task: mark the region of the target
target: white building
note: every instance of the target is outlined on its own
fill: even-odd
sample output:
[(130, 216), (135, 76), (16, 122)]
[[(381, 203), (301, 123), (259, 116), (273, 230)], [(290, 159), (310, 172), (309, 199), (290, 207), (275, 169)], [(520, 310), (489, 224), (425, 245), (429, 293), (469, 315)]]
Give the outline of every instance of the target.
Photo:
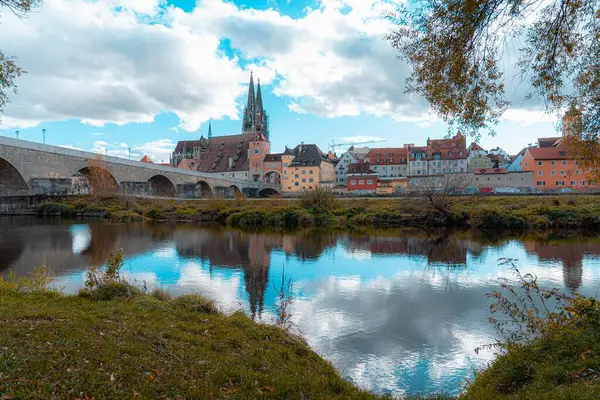
[(369, 147), (357, 147), (351, 146), (339, 159), (338, 163), (335, 167), (335, 184), (341, 186), (346, 186), (348, 165), (355, 163), (364, 162), (366, 156), (369, 151)]
[(371, 169), (377, 173), (380, 178), (403, 177), (407, 177), (409, 172), (407, 161), (407, 152), (406, 148), (372, 148), (366, 156), (365, 159), (371, 164)]

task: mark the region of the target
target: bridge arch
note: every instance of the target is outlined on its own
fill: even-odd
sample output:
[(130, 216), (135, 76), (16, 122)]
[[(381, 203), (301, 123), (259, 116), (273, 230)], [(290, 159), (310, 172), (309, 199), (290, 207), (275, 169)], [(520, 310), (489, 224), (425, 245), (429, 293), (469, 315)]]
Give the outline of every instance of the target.
[(197, 182), (196, 187), (198, 188), (199, 194), (201, 198), (207, 198), (212, 197), (213, 193), (213, 192), (210, 186), (206, 181), (201, 180)]
[(3, 158), (0, 158), (0, 195), (11, 195), (18, 194), (29, 191), (29, 187), (23, 176), (16, 167), (7, 160)]
[(232, 197), (236, 198), (241, 197), (243, 197), (243, 194), (239, 187), (235, 185), (231, 185), (230, 188), (232, 193)]
[(72, 187), (76, 193), (85, 194), (93, 193), (97, 194), (108, 193), (115, 193), (119, 187), (119, 183), (109, 171), (101, 166), (89, 165), (78, 170), (73, 176), (73, 182)]
[(173, 197), (177, 194), (175, 186), (170, 179), (163, 175), (158, 174), (151, 177), (148, 181), (151, 185), (151, 189), (153, 194), (157, 196), (169, 197)]
[(265, 188), (259, 191), (259, 196), (264, 198), (265, 197), (275, 197), (280, 195), (280, 193), (276, 190), (272, 188)]
[(279, 171), (272, 170), (265, 173), (264, 178), (265, 183), (277, 184), (281, 184), (281, 175)]

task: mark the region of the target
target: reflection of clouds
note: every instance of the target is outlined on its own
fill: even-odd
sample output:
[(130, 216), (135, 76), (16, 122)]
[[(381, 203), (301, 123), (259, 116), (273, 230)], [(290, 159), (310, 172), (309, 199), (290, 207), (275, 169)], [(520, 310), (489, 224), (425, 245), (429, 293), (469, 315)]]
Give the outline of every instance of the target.
[(342, 252), (342, 257), (347, 258), (345, 259), (362, 260), (371, 260), (372, 255), (370, 251), (366, 250), (356, 249), (349, 249), (347, 250)]
[(177, 255), (177, 253), (176, 248), (174, 243), (165, 243), (153, 250), (152, 255), (153, 257), (162, 258), (175, 259)]
[(74, 224), (70, 226), (69, 230), (72, 236), (72, 250), (73, 254), (81, 254), (90, 245), (91, 239), (91, 230), (87, 224)]
[(193, 293), (197, 293), (215, 300), (223, 306), (235, 307), (238, 302), (238, 292), (240, 289), (243, 278), (241, 273), (237, 272), (230, 276), (226, 276), (217, 272), (211, 272), (202, 268), (200, 264), (191, 261), (184, 264), (180, 270), (180, 277), (173, 287), (174, 294)]
[[(359, 386), (398, 395), (456, 389), (474, 367), (480, 367), (490, 360), (491, 354), (473, 352), (477, 346), (492, 342), (493, 331), (486, 321), (485, 293), (491, 288), (485, 285), (464, 286), (457, 283), (463, 278), (462, 274), (446, 273), (448, 283), (443, 286), (435, 282), (442, 275), (442, 271), (403, 271), (390, 278), (379, 277), (361, 282), (360, 277), (331, 277), (299, 286), (305, 294), (294, 303), (294, 322), (307, 338), (311, 346), (332, 362)], [(433, 284), (428, 280), (435, 278)]]

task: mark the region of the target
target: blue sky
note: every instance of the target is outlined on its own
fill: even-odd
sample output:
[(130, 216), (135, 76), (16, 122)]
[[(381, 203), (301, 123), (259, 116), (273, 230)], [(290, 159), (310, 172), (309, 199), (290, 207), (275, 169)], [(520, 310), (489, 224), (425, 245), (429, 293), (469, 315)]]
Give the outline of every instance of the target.
[[(168, 154), (178, 140), (196, 138), (206, 133), (211, 119), (214, 135), (240, 133), (240, 118), (251, 68), (262, 81), (265, 108), (270, 115), (272, 150), (278, 151), (303, 141), (317, 144), (326, 151), (330, 142), (345, 143), (374, 139), (383, 141), (378, 146), (400, 146), (405, 143), (423, 144), (427, 139), (445, 136), (448, 127), (431, 114), (422, 98), (404, 93), (404, 80), (409, 73), (409, 66), (395, 58), (395, 53), (382, 38), (392, 27), (381, 15), (384, 11), (396, 8), (402, 0), (201, 0), (197, 2), (189, 0), (46, 0), (41, 10), (22, 21), (5, 12), (0, 25), (0, 48), (5, 54), (17, 55), (19, 64), (29, 72), (18, 80), (19, 91), (5, 109), (0, 134), (14, 137), (17, 129), (22, 140), (42, 141), (42, 129), (47, 129), (47, 143), (126, 157), (130, 146), (135, 159), (147, 154), (157, 161), (168, 160)], [(524, 102), (527, 85), (514, 78), (507, 78), (507, 95), (513, 104), (498, 127), (496, 137), (482, 136), (481, 144), (487, 148), (500, 146), (513, 153), (540, 137), (556, 135), (554, 125), (536, 102)], [(507, 77), (515, 76), (507, 59), (504, 66)]]

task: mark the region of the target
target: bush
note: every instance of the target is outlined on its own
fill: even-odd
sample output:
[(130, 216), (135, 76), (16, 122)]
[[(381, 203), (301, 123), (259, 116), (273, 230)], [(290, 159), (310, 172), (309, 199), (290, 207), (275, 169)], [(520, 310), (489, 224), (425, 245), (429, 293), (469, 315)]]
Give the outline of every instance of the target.
[(317, 210), (332, 210), (336, 208), (338, 202), (335, 196), (329, 189), (322, 187), (318, 187), (314, 189), (303, 190), (301, 194), (300, 203), (303, 208)]
[(79, 291), (79, 297), (87, 297), (96, 300), (106, 301), (116, 299), (127, 299), (139, 296), (143, 293), (140, 289), (130, 284), (121, 276), (121, 272), (124, 262), (122, 249), (110, 254), (107, 263), (106, 268), (102, 269), (92, 265), (88, 270), (85, 284), (86, 288)]
[(196, 312), (204, 314), (219, 314), (220, 312), (217, 306), (215, 301), (198, 295), (190, 294), (192, 295), (185, 295), (177, 297), (171, 301), (171, 304), (176, 307), (189, 311)]
[(163, 291), (165, 290), (158, 288), (156, 288), (152, 291), (151, 296), (160, 301), (167, 302), (171, 300), (171, 296), (169, 292)]
[(528, 225), (526, 220), (522, 217), (494, 210), (487, 210), (478, 210), (472, 213), (470, 217), (470, 223), (471, 227), (484, 230), (489, 229), (526, 229)]
[(0, 274), (0, 290), (7, 290), (27, 293), (42, 292), (42, 293), (50, 291), (49, 285), (53, 282), (53, 277), (48, 271), (45, 265), (42, 264), (34, 269), (28, 276), (17, 277), (11, 270), (6, 280)]
[(153, 208), (146, 213), (146, 217), (147, 217), (154, 220), (159, 220), (164, 218), (164, 214), (163, 210), (157, 208)]

